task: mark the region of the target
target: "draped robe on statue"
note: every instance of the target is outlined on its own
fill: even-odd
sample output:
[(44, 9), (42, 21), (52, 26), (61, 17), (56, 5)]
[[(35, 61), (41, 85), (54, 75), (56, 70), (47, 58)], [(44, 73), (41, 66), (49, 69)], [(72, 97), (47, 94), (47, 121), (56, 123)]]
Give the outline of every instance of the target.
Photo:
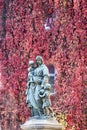
[(45, 64), (41, 64), (41, 65), (37, 67), (34, 71), (33, 82), (31, 82), (29, 87), (28, 94), (28, 98), (29, 102), (32, 107), (33, 116), (37, 116), (38, 115), (39, 116), (43, 114), (42, 107), (42, 102), (40, 97), (39, 96), (39, 92), (41, 89), (43, 85), (44, 87), (46, 83), (48, 83), (49, 76), (49, 72), (48, 69)]

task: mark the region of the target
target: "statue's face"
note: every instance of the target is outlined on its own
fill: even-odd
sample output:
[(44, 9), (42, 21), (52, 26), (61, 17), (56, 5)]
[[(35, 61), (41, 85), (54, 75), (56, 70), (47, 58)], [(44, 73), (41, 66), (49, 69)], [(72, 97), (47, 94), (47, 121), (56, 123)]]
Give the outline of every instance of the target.
[(37, 58), (36, 62), (38, 66), (42, 64), (42, 60), (38, 59)]
[(29, 65), (32, 67), (34, 67), (34, 64)]

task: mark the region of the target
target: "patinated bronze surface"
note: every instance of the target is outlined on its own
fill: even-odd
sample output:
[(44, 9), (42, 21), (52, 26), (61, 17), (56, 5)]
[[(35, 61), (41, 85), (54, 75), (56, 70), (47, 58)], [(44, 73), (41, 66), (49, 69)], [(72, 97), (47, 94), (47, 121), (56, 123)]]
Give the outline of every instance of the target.
[(26, 101), (29, 107), (31, 108), (32, 112), (32, 117), (44, 116), (48, 117), (46, 116), (52, 117), (54, 116), (51, 106), (50, 94), (51, 86), (49, 83), (49, 72), (47, 66), (44, 64), (43, 59), (41, 56), (37, 56), (36, 59), (36, 63), (33, 62), (35, 61), (29, 61), (30, 68), (28, 70), (28, 78), (27, 89), (26, 93), (27, 95), (27, 99)]

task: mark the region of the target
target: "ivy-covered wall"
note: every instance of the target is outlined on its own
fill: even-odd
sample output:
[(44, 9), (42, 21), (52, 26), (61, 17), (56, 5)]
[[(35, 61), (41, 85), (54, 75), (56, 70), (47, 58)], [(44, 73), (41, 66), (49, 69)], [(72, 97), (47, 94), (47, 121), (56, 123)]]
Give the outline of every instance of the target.
[(56, 95), (51, 97), (53, 102), (53, 108), (56, 114), (58, 120), (66, 125), (66, 130), (86, 130), (87, 128), (86, 122), (87, 112), (87, 73), (86, 69), (87, 61), (87, 50), (86, 27), (86, 9), (87, 7), (86, 0), (0, 0), (0, 60), (0, 64), (1, 82), (2, 84), (0, 88), (0, 119), (2, 130), (20, 130), (20, 124), (25, 122), (31, 115), (30, 111), (27, 106), (25, 102), (26, 102), (26, 94), (25, 96), (27, 78), (28, 70), (28, 61), (31, 59), (35, 60), (36, 55), (43, 55), (44, 61), (47, 65), (53, 64), (56, 69), (58, 73), (57, 78), (55, 84), (56, 91)]

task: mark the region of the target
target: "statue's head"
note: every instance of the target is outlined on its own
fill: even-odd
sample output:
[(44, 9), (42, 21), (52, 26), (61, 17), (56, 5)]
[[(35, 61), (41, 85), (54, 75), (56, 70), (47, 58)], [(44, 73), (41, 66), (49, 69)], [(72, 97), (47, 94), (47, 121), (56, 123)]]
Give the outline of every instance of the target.
[(34, 61), (32, 59), (30, 62), (29, 60), (29, 65), (33, 67), (34, 65)]
[(42, 56), (37, 56), (36, 58), (36, 62), (37, 66), (41, 65), (43, 63), (43, 59)]
[(51, 89), (51, 85), (48, 83), (46, 83), (45, 88), (45, 90), (49, 90), (50, 92)]

